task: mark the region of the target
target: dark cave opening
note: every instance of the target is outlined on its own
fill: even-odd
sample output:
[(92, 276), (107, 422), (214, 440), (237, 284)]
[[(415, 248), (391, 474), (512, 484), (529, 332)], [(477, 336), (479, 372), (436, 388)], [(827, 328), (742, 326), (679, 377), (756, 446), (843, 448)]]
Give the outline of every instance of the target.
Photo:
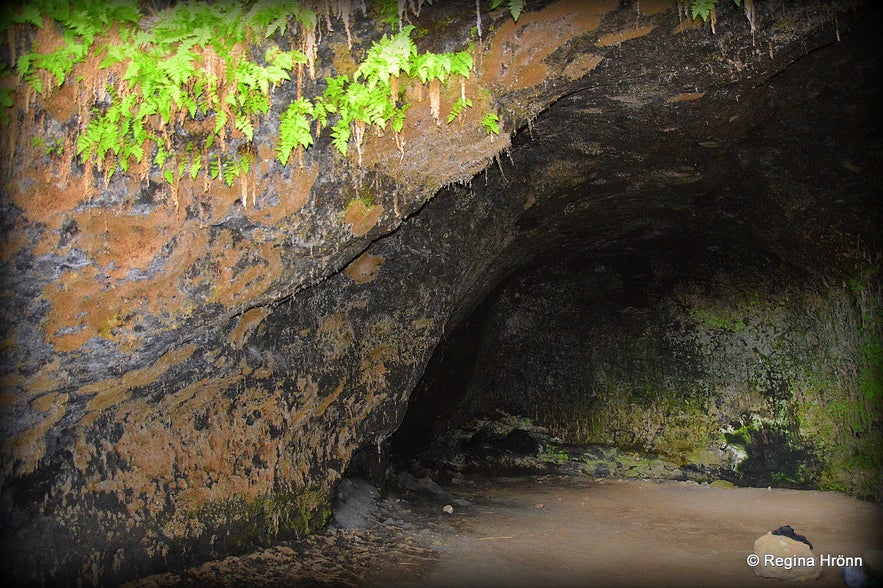
[[(786, 290), (793, 293), (799, 276), (771, 260), (752, 259), (753, 276), (742, 261), (728, 260), (716, 246), (697, 255), (654, 255), (652, 251), (675, 251), (655, 243), (641, 254), (633, 252), (587, 259), (556, 260), (510, 277), (492, 292), (451, 336), (438, 347), (412, 396), (404, 420), (387, 445), (392, 462), (432, 461), (433, 445), (458, 430), (468, 430), (465, 451), (488, 433), (475, 428), (475, 422), (513, 419), (549, 432), (548, 443), (539, 451), (554, 452), (569, 446), (597, 446), (647, 454), (687, 468), (703, 481), (721, 478), (752, 485), (808, 486), (813, 464), (807, 448), (786, 442), (789, 423), (779, 425), (792, 400), (790, 389), (779, 399), (781, 379), (756, 345), (776, 327), (759, 312), (773, 312)], [(755, 444), (740, 443), (731, 432), (752, 426), (758, 415), (750, 412), (759, 410), (770, 421), (753, 430)], [(522, 429), (515, 425), (486, 441), (506, 449)], [(751, 295), (727, 296), (736, 267), (742, 272), (739, 288), (751, 289)], [(748, 468), (736, 468), (731, 452), (749, 452)], [(754, 395), (761, 406), (747, 406), (738, 399), (743, 394)], [(750, 379), (756, 388), (747, 390)]]
[[(859, 407), (848, 408), (875, 361), (862, 354), (870, 339), (855, 331), (857, 316), (869, 311), (857, 300), (880, 289), (875, 274), (856, 272), (852, 290), (830, 284), (767, 251), (707, 243), (709, 235), (697, 234), (662, 240), (603, 256), (560, 255), (540, 257), (540, 262), (508, 277), (438, 346), (412, 395), (400, 426), (387, 442), (383, 460), (369, 450), (376, 465), (392, 463), (401, 468), (417, 467), (443, 479), (452, 472), (481, 471), (488, 476), (511, 470), (517, 455), (532, 455), (525, 469), (611, 476), (664, 477), (708, 482), (723, 480), (745, 486), (804, 488), (851, 488), (870, 498), (874, 493), (880, 422)], [(623, 459), (608, 459), (611, 452), (636, 456), (645, 463), (617, 473)], [(824, 409), (825, 401), (842, 407), (840, 413)]]

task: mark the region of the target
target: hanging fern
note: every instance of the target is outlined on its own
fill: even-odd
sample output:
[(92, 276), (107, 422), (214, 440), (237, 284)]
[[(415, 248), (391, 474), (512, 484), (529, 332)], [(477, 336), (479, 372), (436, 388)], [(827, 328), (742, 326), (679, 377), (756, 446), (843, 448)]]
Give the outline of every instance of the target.
[(280, 117), (279, 144), (277, 158), (283, 165), (287, 164), (291, 152), (300, 147), (307, 148), (312, 145), (313, 139), (310, 130), (310, 121), (306, 118), (314, 113), (313, 105), (307, 100), (302, 98), (293, 102)]
[(500, 131), (499, 130), (499, 117), (494, 113), (487, 113), (483, 118), (481, 122), (482, 126), (487, 134), (489, 135), (493, 134), (498, 135)]
[(492, 0), (491, 5), (491, 9), (494, 10), (499, 9), (505, 3), (508, 10), (514, 21), (517, 22), (524, 8), (524, 0)]
[[(709, 21), (719, 1), (720, 0), (692, 0), (690, 4), (690, 14), (693, 19), (701, 19), (705, 21)], [(742, 0), (732, 0), (737, 7), (742, 7)]]
[[(75, 142), (77, 155), (85, 165), (94, 165), (109, 177), (117, 170), (128, 171), (132, 163), (148, 160), (170, 184), (202, 173), (230, 184), (252, 167), (248, 158), (226, 154), (231, 137), (247, 144), (254, 142), (256, 130), (269, 112), (275, 87), (287, 82), (315, 57), (317, 14), (294, 0), (220, 1), (182, 2), (146, 15), (138, 0), (31, 0), (18, 6), (6, 6), (0, 14), (0, 32), (14, 27), (58, 29), (60, 42), (52, 51), (41, 52), (39, 46), (14, 57), (15, 63), (0, 64), (0, 77), (15, 77), (38, 95), (48, 95), (68, 80), (76, 66), (91, 57), (99, 61), (98, 73), (115, 67), (114, 84), (106, 93), (91, 110), (81, 107), (81, 126)], [(373, 43), (354, 73), (325, 79), (325, 89), (319, 96), (300, 96), (280, 113), (276, 159), (287, 165), (293, 152), (313, 146), (314, 134), (329, 126), (333, 146), (345, 156), (353, 143), (361, 156), (362, 135), (367, 127), (402, 132), (408, 105), (400, 102), (399, 81), (401, 77), (429, 84), (437, 117), (438, 87), (453, 78), (468, 79), (473, 68), (472, 47), (460, 52), (444, 53), (419, 52), (412, 38), (415, 28), (409, 24)], [(182, 152), (175, 146), (174, 127), (188, 121), (199, 122), (200, 136)], [(17, 100), (27, 93), (0, 84), (0, 121), (8, 124)], [(461, 98), (450, 108), (449, 123), (472, 104), (461, 84)], [(282, 49), (279, 35), (300, 32), (300, 48)], [(482, 123), (487, 132), (499, 132), (496, 115), (488, 115)], [(524, 2), (506, 2), (513, 19), (519, 19)], [(256, 46), (264, 46), (263, 58), (255, 59)], [(113, 29), (113, 43), (107, 35)]]

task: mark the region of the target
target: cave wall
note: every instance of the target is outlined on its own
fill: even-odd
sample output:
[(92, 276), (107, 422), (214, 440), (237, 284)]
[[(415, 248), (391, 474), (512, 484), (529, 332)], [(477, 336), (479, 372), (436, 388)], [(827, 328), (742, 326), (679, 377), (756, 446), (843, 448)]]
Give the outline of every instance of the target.
[[(439, 347), (413, 397), (402, 436), (422, 447), (440, 430), (501, 409), (537, 419), (564, 438), (659, 452), (675, 461), (744, 483), (835, 488), (870, 497), (880, 496), (881, 380), (880, 254), (879, 145), (880, 117), (874, 109), (881, 94), (869, 45), (852, 54), (847, 42), (823, 49), (745, 94), (696, 126), (649, 101), (631, 107), (630, 117), (595, 126), (585, 120), (621, 98), (582, 92), (556, 105), (554, 117), (537, 119), (531, 128), (530, 150), (515, 141), (509, 178), (537, 200), (517, 222), (521, 237), (497, 256), (503, 263), (529, 250), (516, 276), (469, 315), (455, 314), (456, 334)], [(606, 157), (603, 171), (592, 166), (617, 141), (629, 149)], [(544, 174), (535, 173), (544, 163), (539, 154), (553, 157)], [(557, 141), (565, 127), (575, 140)]]
[(768, 263), (722, 271), (728, 264), (717, 263), (718, 272), (704, 275), (689, 266), (672, 273), (672, 266), (632, 255), (522, 274), (503, 287), (438, 354), (440, 358), (415, 392), (408, 426), (438, 433), (476, 418), (499, 417), (499, 411), (532, 419), (566, 443), (602, 444), (654, 454), (713, 479), (726, 478), (743, 485), (838, 489), (871, 498), (880, 496), (881, 432), (881, 296), (879, 276), (859, 270), (849, 283), (811, 283), (783, 267)]
[[(836, 165), (765, 176), (779, 161), (772, 151), (734, 148), (754, 141), (777, 145), (795, 126), (774, 124), (792, 95), (807, 95), (822, 112), (833, 81), (803, 73), (769, 91), (767, 82), (843, 36), (842, 62), (876, 68), (858, 30), (875, 30), (866, 10), (852, 3), (778, 4), (758, 14), (756, 34), (734, 6), (721, 7), (717, 33), (680, 16), (673, 2), (534, 4), (515, 24), (502, 12), (485, 15), (485, 34), (468, 87), (502, 113), (502, 133), (491, 137), (469, 125), (434, 125), (426, 101), (416, 100), (406, 120), (404, 156), (391, 137), (369, 137), (361, 166), (334, 153), (326, 136), (304, 154), (304, 166), (282, 168), (267, 149), (259, 158), (247, 207), (238, 203), (241, 189), (183, 183), (175, 205), (155, 177), (117, 175), (107, 184), (20, 142), (3, 187), (3, 279), (2, 560), (8, 578), (23, 583), (111, 583), (301, 535), (325, 524), (330, 495), (354, 451), (380, 442), (396, 428), (435, 348), (455, 334), (481, 303), (513, 274), (525, 272), (570, 247), (576, 259), (642, 244), (651, 235), (670, 232), (676, 242), (685, 235), (678, 227), (725, 221), (732, 225), (772, 218), (754, 201), (721, 187), (724, 177), (757, 171), (746, 183), (780, 179), (768, 192), (785, 195), (829, 172), (831, 178), (803, 204), (791, 199), (795, 211), (814, 211), (801, 229), (811, 235), (805, 248), (788, 249), (798, 231), (772, 232), (764, 242), (791, 263), (820, 263), (820, 274), (843, 255), (850, 265), (880, 251), (875, 235), (880, 157), (864, 101), (840, 110), (853, 150), (832, 139)], [(425, 46), (446, 49), (467, 40), (476, 16), (454, 4), (421, 12)], [(42, 105), (44, 114), (17, 132), (57, 140), (77, 123), (69, 102), (62, 98)], [(329, 31), (319, 58), (317, 80), (342, 66), (346, 35)], [(369, 19), (353, 24), (354, 53), (379, 36), (381, 28)], [(737, 244), (757, 238), (757, 231), (738, 239), (715, 224), (704, 233)], [(258, 135), (265, 147), (272, 143), (277, 104)], [(815, 68), (835, 72), (841, 62), (821, 56)], [(777, 147), (789, 154), (804, 137)], [(855, 94), (875, 105), (865, 86)]]

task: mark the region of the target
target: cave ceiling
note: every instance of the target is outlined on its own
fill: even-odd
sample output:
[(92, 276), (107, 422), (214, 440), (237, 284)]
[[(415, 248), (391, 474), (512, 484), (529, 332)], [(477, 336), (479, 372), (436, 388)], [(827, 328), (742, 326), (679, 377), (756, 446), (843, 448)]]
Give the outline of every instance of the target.
[[(686, 43), (682, 37), (650, 37), (616, 50), (616, 68), (605, 61), (517, 131), (511, 148), (472, 182), (478, 191), (503, 194), (522, 204), (508, 245), (498, 254), (500, 277), (516, 267), (591, 266), (592, 262), (623, 255), (676, 263), (685, 273), (700, 267), (709, 271), (790, 272), (805, 279), (850, 270), (856, 242), (871, 254), (879, 250), (880, 207), (879, 202), (880, 130), (879, 42), (867, 20), (842, 41), (822, 41), (812, 50), (792, 47), (784, 68), (774, 67), (763, 45), (728, 47), (732, 39), (676, 51), (661, 45)], [(746, 53), (755, 57), (749, 66), (738, 61)], [(832, 31), (817, 31), (821, 40)]]

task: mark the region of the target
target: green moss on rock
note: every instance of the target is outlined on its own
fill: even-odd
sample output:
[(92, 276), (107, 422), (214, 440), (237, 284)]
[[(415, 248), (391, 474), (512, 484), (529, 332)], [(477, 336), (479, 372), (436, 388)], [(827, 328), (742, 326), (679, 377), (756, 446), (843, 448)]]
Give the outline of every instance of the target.
[(297, 490), (287, 490), (250, 501), (241, 496), (203, 506), (193, 512), (191, 516), (202, 524), (208, 532), (202, 536), (210, 535), (217, 529), (225, 529), (222, 536), (219, 532), (216, 541), (223, 543), (223, 550), (237, 552), (256, 547), (266, 547), (283, 540), (297, 539), (320, 529), (326, 525), (331, 516), (329, 492), (318, 488), (308, 488)]

